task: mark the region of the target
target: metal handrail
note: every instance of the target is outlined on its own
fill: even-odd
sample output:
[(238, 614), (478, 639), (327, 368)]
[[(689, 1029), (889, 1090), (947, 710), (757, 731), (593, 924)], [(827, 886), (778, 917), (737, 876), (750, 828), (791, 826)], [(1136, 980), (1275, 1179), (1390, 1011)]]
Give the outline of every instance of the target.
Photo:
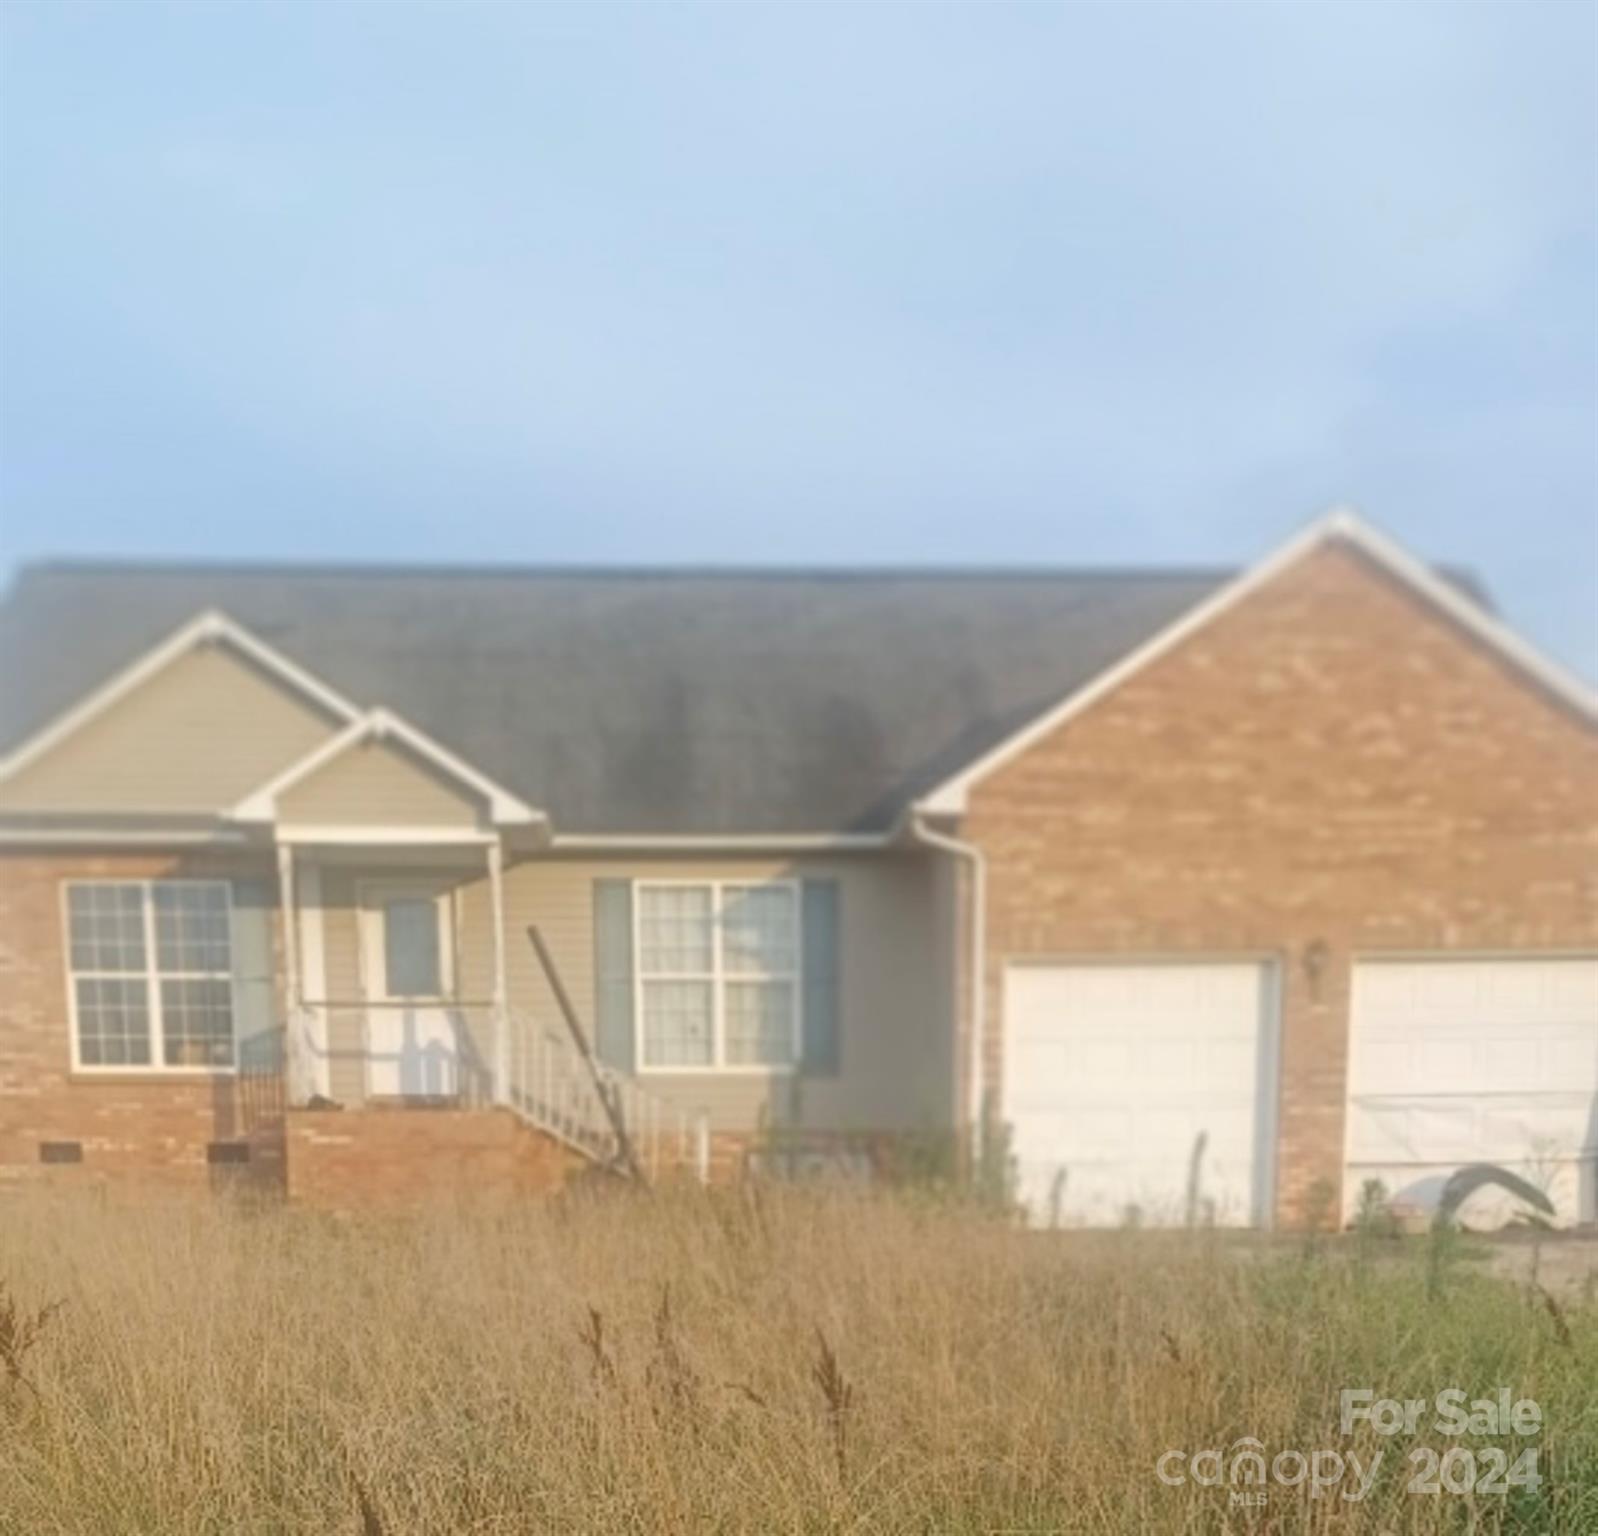
[(565, 1025), (570, 1043), (582, 1062), (599, 1098), (615, 1141), (617, 1162), (625, 1173), (640, 1183), (648, 1182), (637, 1157), (620, 1101), (619, 1080), (603, 1071), (589, 1044), (557, 966), (538, 925), (528, 925), (526, 932), (538, 958)]
[(674, 1168), (686, 1168), (695, 1139), (691, 1135), (691, 1118), (682, 1108), (640, 1088), (636, 1082), (585, 1056), (562, 1032), (524, 1012), (510, 1010), (506, 1014), (507, 1106), (533, 1127), (545, 1131), (601, 1165), (651, 1181)]

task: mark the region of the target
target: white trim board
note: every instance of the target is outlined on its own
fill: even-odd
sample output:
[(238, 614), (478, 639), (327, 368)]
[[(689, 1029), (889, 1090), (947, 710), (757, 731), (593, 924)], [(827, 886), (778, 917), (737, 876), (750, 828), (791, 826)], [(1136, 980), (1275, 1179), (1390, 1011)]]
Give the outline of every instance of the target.
[(240, 801), (228, 814), (241, 822), (270, 822), (276, 819), (278, 798), (354, 746), (369, 740), (397, 739), (414, 752), (486, 800), (492, 820), (497, 824), (543, 823), (548, 817), (478, 771), (420, 730), (387, 709), (379, 708), (362, 713), (341, 731), (326, 740)]
[(398, 849), (447, 846), (482, 847), (498, 843), (498, 833), (466, 827), (386, 824), (276, 824), (272, 831), (278, 845), (360, 846)]
[(196, 616), (97, 689), (28, 738), (0, 762), (0, 783), (5, 781), (201, 644), (222, 642), (229, 645), (338, 718), (353, 720), (361, 713), (357, 706), (218, 610), (207, 610)]
[(899, 841), (895, 833), (775, 833), (735, 834), (555, 834), (550, 845), (554, 852), (577, 851), (581, 852), (742, 851), (863, 851), (890, 848)]
[(911, 811), (932, 815), (963, 815), (970, 789), (1048, 734), (1082, 712), (1313, 551), (1340, 541), (1371, 559), (1590, 722), (1598, 722), (1598, 697), (1585, 683), (1544, 656), (1501, 621), (1469, 599), (1351, 509), (1339, 508), (1323, 516), (1135, 650), (946, 780), (911, 806)]

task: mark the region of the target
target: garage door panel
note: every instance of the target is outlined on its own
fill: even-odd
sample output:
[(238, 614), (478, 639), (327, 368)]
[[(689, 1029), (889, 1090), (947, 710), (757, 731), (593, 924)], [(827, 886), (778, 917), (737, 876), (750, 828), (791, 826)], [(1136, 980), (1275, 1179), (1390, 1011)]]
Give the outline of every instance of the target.
[(1356, 1094), (1379, 1094), (1400, 1088), (1438, 1092), (1517, 1091), (1559, 1091), (1598, 1079), (1598, 1029), (1578, 1030), (1567, 1025), (1477, 1028), (1472, 1034), (1454, 1033), (1420, 1041), (1361, 1036), (1356, 1010), (1349, 1090)]
[(1184, 1185), (1196, 1137), (1205, 1134), (1204, 1168), (1213, 1169), (1223, 1161), (1245, 1164), (1252, 1155), (1253, 1136), (1232, 1125), (1219, 1124), (1215, 1117), (1188, 1113), (1179, 1108), (1164, 1110), (1148, 1105), (1135, 1111), (1076, 1107), (1058, 1119), (1058, 1130), (1046, 1125), (1027, 1138), (1029, 1155), (1071, 1166), (1122, 1163), (1135, 1153), (1140, 1166), (1166, 1170), (1170, 1178)]
[(1410, 1107), (1405, 1116), (1405, 1134), (1409, 1156), (1427, 1160), (1447, 1159), (1465, 1162), (1471, 1160), (1479, 1143), (1477, 1107), (1470, 1102), (1452, 1103), (1423, 1102)]
[(1356, 1162), (1371, 1162), (1409, 1159), (1416, 1143), (1410, 1127), (1406, 1108), (1390, 1104), (1365, 1104), (1352, 1101), (1349, 1106), (1348, 1144), (1350, 1160)]
[(1562, 1159), (1598, 1154), (1598, 1125), (1593, 1094), (1564, 1093), (1555, 1095), (1544, 1095), (1485, 1107), (1481, 1116), (1481, 1139), (1493, 1154), (1492, 1160), (1536, 1162), (1551, 1158)]
[(1511, 1033), (1506, 1032), (1480, 1042), (1477, 1080), (1495, 1083), (1499, 1092), (1534, 1092), (1558, 1080), (1555, 1074), (1560, 1053), (1555, 1042), (1527, 1039), (1517, 1041)]
[(1375, 1102), (1350, 1102), (1348, 1146), (1350, 1162), (1403, 1161), (1423, 1163), (1491, 1161), (1511, 1165), (1534, 1162), (1549, 1153), (1572, 1157), (1595, 1150), (1591, 1098), (1579, 1093), (1559, 1095), (1505, 1095), (1489, 1102), (1463, 1094), (1449, 1100), (1384, 1098)]
[(1063, 1046), (1058, 1056), (1058, 1065), (1064, 1073), (1081, 1075), (1097, 1080), (1104, 1075), (1124, 1073), (1131, 1070), (1135, 1054), (1128, 1039), (1090, 1038), (1078, 1042), (1073, 1046)]
[(1062, 1041), (1042, 1039), (1029, 1039), (1021, 1042), (1026, 1058), (1032, 1065), (1037, 1075), (1015, 1085), (1018, 1101), (1025, 1102), (1028, 1095), (1035, 1095), (1041, 1092), (1042, 1084), (1068, 1072), (1071, 1060), (1071, 1047)]
[(1356, 967), (1355, 983), (1361, 1019), (1367, 1024), (1396, 1023), (1405, 1028), (1430, 1020), (1465, 1024), (1544, 1023), (1563, 1014), (1568, 1018), (1589, 1018), (1598, 1005), (1598, 961), (1585, 957), (1534, 957), (1473, 960), (1438, 959), (1363, 962)]
[(1449, 1036), (1418, 1041), (1410, 1055), (1409, 1068), (1421, 1081), (1433, 1085), (1438, 1092), (1468, 1090), (1482, 1081), (1482, 1069), (1478, 1061), (1478, 1042)]
[[(1158, 1179), (1139, 1179), (1129, 1183), (1122, 1168), (1104, 1163), (1071, 1169), (1059, 1190), (1059, 1214), (1062, 1225), (1117, 1226), (1132, 1220), (1148, 1226), (1176, 1226), (1186, 1221), (1185, 1188)], [(1037, 1223), (1047, 1222), (1054, 1215), (1053, 1202), (1057, 1164), (1022, 1165), (1018, 1172), (1018, 1193)], [(1250, 1201), (1228, 1190), (1218, 1195), (1206, 1189), (1205, 1201), (1212, 1205), (1216, 1224), (1226, 1226), (1247, 1226), (1254, 1219)]]
[(1076, 1164), (1119, 1161), (1125, 1159), (1136, 1140), (1136, 1118), (1130, 1110), (1080, 1105), (1069, 1107), (1069, 1113), (1044, 1119), (1032, 1141), (1040, 1155), (1048, 1160)]
[[(1212, 1041), (1204, 1048), (1193, 1048), (1193, 1070), (1202, 1076), (1204, 1090), (1223, 1095), (1235, 1091), (1238, 1084), (1252, 1085), (1252, 1075), (1255, 1070), (1260, 1042), (1257, 1033), (1246, 1039), (1227, 1039)], [(1252, 1099), (1251, 1092), (1239, 1096)]]
[(1410, 1076), (1410, 1048), (1407, 1042), (1387, 1039), (1374, 1039), (1368, 1042), (1350, 1079), (1351, 1091), (1363, 1092), (1373, 1083), (1384, 1083), (1404, 1080)]
[[(1529, 956), (1486, 960), (1435, 959), (1361, 963), (1355, 967), (1350, 1033), (1347, 1208), (1352, 1211), (1364, 1180), (1380, 1176), (1394, 1197), (1429, 1206), (1452, 1171), (1469, 1162), (1499, 1162), (1554, 1190), (1556, 1207), (1562, 1220), (1591, 1219), (1594, 1212), (1592, 1164), (1598, 1132), (1598, 959)], [(1494, 1203), (1485, 1198), (1471, 1207), (1475, 1216)]]
[(1598, 1081), (1598, 1030), (1594, 1030), (1586, 1038), (1574, 1033), (1561, 1032), (1548, 1041), (1542, 1054), (1544, 1066), (1542, 1086), (1553, 1088), (1577, 1083)]
[(1217, 1218), (1246, 1225), (1263, 1196), (1260, 1095), (1261, 1063), (1268, 1044), (1262, 967), (1236, 964), (1089, 964), (1016, 968), (1007, 974), (1005, 996), (1006, 1058), (1004, 1112), (1012, 1132), (1020, 1195), (1035, 1219), (1048, 1219), (1057, 1193), (1061, 1219), (1074, 1224), (1117, 1224), (1134, 1205), (1145, 1223), (1180, 1222), (1186, 1215), (1186, 1191), (1195, 1138), (1206, 1136), (1200, 1192), (1217, 1207)]
[(1471, 1161), (1472, 1149), (1479, 1143), (1477, 1107), (1467, 1101), (1449, 1104), (1428, 1100), (1389, 1101), (1350, 1106), (1350, 1153), (1355, 1161), (1437, 1161), (1448, 1157)]

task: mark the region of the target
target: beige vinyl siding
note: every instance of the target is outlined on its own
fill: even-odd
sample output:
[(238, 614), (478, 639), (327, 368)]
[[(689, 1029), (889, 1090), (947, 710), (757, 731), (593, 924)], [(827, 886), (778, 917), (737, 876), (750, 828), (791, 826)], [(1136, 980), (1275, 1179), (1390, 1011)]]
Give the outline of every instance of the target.
[(321, 872), (323, 935), (326, 999), (320, 999), (330, 1007), (327, 1027), (330, 1056), (330, 1094), (336, 1102), (358, 1105), (365, 1097), (365, 1015), (360, 1003), (362, 986), (356, 901), (356, 871), (329, 865)]
[[(949, 1127), (953, 1103), (951, 1029), (953, 962), (947, 941), (938, 860), (918, 853), (794, 859), (652, 860), (533, 858), (506, 870), (508, 986), (513, 1007), (554, 1019), (556, 1007), (524, 931), (529, 923), (539, 923), (586, 1029), (592, 1029), (594, 990), (593, 884), (598, 878), (733, 879), (832, 877), (840, 883), (840, 1071), (833, 1078), (763, 1073), (639, 1074), (643, 1087), (690, 1112), (706, 1111), (714, 1129), (752, 1130), (768, 1124), (835, 1130), (933, 1129)], [(466, 890), (464, 947), (473, 975), (487, 975), (491, 932), (486, 891), (480, 881)]]
[(46, 751), (0, 787), (0, 809), (36, 811), (98, 810), (125, 813), (148, 811), (213, 813), (231, 806), (327, 739), (340, 724), (226, 644), (209, 644), (187, 652)]
[[(753, 1131), (772, 1125), (846, 1131), (944, 1129), (954, 1123), (956, 1084), (953, 1021), (956, 977), (954, 886), (945, 858), (907, 853), (773, 859), (670, 860), (580, 859), (542, 855), (511, 865), (505, 873), (507, 983), (511, 1008), (563, 1029), (552, 995), (525, 933), (529, 923), (540, 925), (585, 1028), (592, 1028), (595, 980), (592, 893), (596, 879), (734, 879), (830, 877), (839, 881), (841, 1071), (831, 1078), (765, 1073), (640, 1074), (648, 1091), (692, 1114), (704, 1111), (716, 1130)], [(456, 940), (456, 991), (476, 1055), (486, 1065), (493, 1060), (491, 1017), (485, 1006), (493, 991), (492, 906), (486, 876), (475, 852), (464, 854), (455, 869), (409, 869), (394, 861), (323, 865), (324, 953), (330, 1021), (332, 1097), (351, 1106), (363, 1102), (365, 1088), (358, 913), (361, 880), (430, 877), (451, 886)]]
[(375, 825), (477, 827), (483, 823), (481, 799), (442, 776), (416, 756), (392, 743), (367, 741), (353, 745), (278, 797), (279, 822), (289, 825)]

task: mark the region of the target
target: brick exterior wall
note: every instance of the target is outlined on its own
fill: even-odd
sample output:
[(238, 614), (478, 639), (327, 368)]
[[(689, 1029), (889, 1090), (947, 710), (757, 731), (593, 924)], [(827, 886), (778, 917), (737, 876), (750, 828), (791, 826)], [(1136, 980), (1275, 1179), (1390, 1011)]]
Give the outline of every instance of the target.
[[(275, 878), (272, 864), (262, 859), (162, 853), (79, 855), (0, 852), (0, 1185), (30, 1183), (109, 1189), (248, 1190), (283, 1194), (333, 1211), (392, 1206), (430, 1197), (549, 1193), (591, 1164), (503, 1111), (402, 1107), (333, 1111), (287, 1110), (279, 1072), (193, 1076), (137, 1071), (89, 1074), (72, 1072), (62, 898), (62, 883), (74, 879)], [(717, 1184), (741, 1179), (765, 1137), (753, 1129), (747, 1133), (714, 1132), (710, 1141), (710, 1177)], [(46, 1142), (79, 1142), (82, 1162), (44, 1164), (39, 1149)], [(212, 1143), (246, 1144), (247, 1161), (215, 1163), (207, 1153)], [(693, 1177), (691, 1143), (682, 1168), (661, 1170), (665, 1177)], [(277, 975), (283, 975), (281, 930), (275, 936)]]
[(431, 1199), (465, 1199), (552, 1193), (589, 1163), (560, 1143), (525, 1126), (510, 1111), (439, 1108), (370, 1108), (351, 1111), (290, 1110), (287, 1118), (288, 1192), (291, 1199), (334, 1211), (400, 1207)]
[[(63, 882), (74, 879), (276, 878), (269, 860), (164, 853), (92, 856), (0, 852), (0, 1182), (107, 1188), (285, 1192), (328, 1208), (354, 1208), (444, 1191), (460, 1194), (478, 1191), (488, 1182), (516, 1193), (556, 1188), (582, 1161), (502, 1112), (419, 1109), (358, 1112), (286, 1111), (281, 1074), (164, 1075), (157, 1072), (73, 1073), (61, 894)], [(82, 1162), (43, 1164), (39, 1147), (46, 1142), (80, 1142)], [(213, 1162), (207, 1151), (213, 1143), (246, 1144), (246, 1162)], [(275, 938), (277, 975), (283, 975), (280, 929)]]
[[(193, 1188), (238, 1187), (281, 1188), (283, 1177), (283, 1085), (279, 1075), (164, 1076), (158, 1073), (76, 1074), (72, 1072), (61, 888), (66, 879), (268, 878), (270, 865), (209, 857), (184, 858), (167, 853), (124, 856), (76, 856), (0, 853), (0, 1181), (41, 1181), (97, 1186), (132, 1181)], [(82, 1163), (41, 1164), (40, 1143), (50, 1141), (81, 1142)], [(207, 1157), (212, 1142), (248, 1144), (248, 1162), (212, 1164)]]
[(974, 787), (962, 832), (986, 851), (989, 875), (986, 1073), (995, 1092), (1003, 1079), (1002, 976), (1009, 958), (1274, 956), (1282, 979), (1282, 1050), (1276, 1210), (1282, 1222), (1302, 1221), (1318, 1203), (1316, 1187), (1341, 1189), (1351, 958), (1367, 952), (1598, 951), (1598, 733), (1354, 550), (1331, 544), (1311, 554)]

